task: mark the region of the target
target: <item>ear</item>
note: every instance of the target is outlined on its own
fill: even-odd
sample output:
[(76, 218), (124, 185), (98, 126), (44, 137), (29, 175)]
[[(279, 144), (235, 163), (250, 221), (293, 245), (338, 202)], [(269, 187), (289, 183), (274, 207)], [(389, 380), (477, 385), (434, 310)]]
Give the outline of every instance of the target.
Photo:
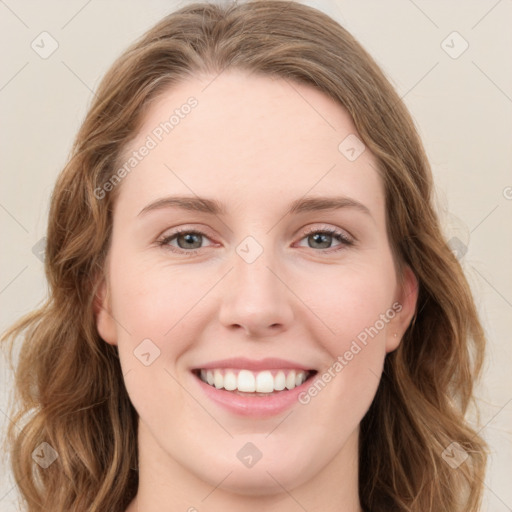
[(409, 266), (405, 266), (403, 283), (399, 285), (398, 294), (392, 309), (397, 313), (389, 323), (386, 333), (386, 354), (397, 349), (405, 332), (410, 324), (416, 310), (417, 301), (419, 292), (419, 286), (418, 281), (414, 273)]
[(99, 334), (103, 340), (112, 345), (117, 345), (117, 333), (115, 321), (112, 315), (110, 299), (109, 287), (105, 277), (102, 277), (97, 289), (93, 302), (93, 306), (97, 329)]

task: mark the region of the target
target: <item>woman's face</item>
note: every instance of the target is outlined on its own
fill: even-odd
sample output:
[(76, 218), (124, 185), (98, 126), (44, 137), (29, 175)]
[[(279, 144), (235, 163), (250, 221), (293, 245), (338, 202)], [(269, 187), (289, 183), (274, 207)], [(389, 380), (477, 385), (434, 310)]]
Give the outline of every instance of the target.
[[(139, 417), (139, 447), (141, 459), (150, 460), (154, 471), (174, 474), (233, 492), (250, 495), (277, 493), (309, 482), (319, 475), (352, 478), (357, 468), (358, 427), (377, 390), (386, 354), (396, 348), (413, 315), (417, 294), (415, 277), (407, 268), (404, 286), (399, 287), (386, 230), (384, 192), (374, 156), (364, 147), (348, 114), (340, 105), (310, 86), (227, 70), (217, 77), (205, 76), (175, 85), (148, 108), (142, 128), (126, 153), (125, 171), (117, 174), (121, 179), (103, 190), (119, 187), (113, 218), (113, 236), (107, 263), (108, 279), (98, 296), (97, 327), (104, 341), (117, 345), (127, 390)], [(208, 368), (212, 385), (202, 382), (198, 374)], [(295, 388), (312, 370), (318, 373)]]

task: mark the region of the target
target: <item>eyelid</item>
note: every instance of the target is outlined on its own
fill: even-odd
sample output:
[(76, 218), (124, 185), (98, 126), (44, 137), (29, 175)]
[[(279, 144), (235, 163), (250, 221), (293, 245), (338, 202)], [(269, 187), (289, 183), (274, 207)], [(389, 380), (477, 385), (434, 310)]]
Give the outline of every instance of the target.
[[(326, 224), (322, 224), (320, 228), (318, 225), (313, 225), (298, 231), (296, 236), (300, 236), (299, 242), (314, 233), (324, 233), (328, 234), (339, 241), (341, 247), (337, 246), (333, 248), (314, 250), (316, 249), (310, 248), (315, 252), (328, 255), (349, 247), (354, 245), (358, 240), (353, 235), (343, 228)], [(174, 228), (168, 228), (157, 238), (156, 243), (172, 252), (191, 256), (196, 254), (206, 248), (214, 246), (214, 244), (196, 249), (187, 250), (170, 246), (168, 242), (172, 239), (174, 239), (182, 233), (191, 233), (199, 235), (211, 240), (213, 239), (208, 233), (209, 230), (202, 227), (197, 228), (185, 225)], [(165, 233), (171, 230), (170, 234)]]
[[(183, 233), (191, 233), (200, 235), (209, 240), (213, 240), (213, 237), (209, 235), (209, 230), (202, 227), (196, 228), (185, 225), (183, 226), (179, 226), (175, 228), (169, 228), (165, 230), (162, 234), (157, 237), (156, 242), (159, 245), (164, 246), (168, 246), (167, 241), (174, 238)], [(206, 248), (207, 247), (203, 247), (199, 249), (184, 250), (182, 249), (176, 249), (175, 253), (182, 251), (191, 254)], [(211, 244), (212, 246), (216, 244)]]
[(214, 238), (209, 229), (203, 226), (198, 227), (193, 225), (189, 225), (185, 224), (165, 229), (157, 238), (157, 241), (162, 239), (171, 237), (181, 233), (189, 233), (191, 232), (200, 234), (206, 236), (211, 239)]
[(306, 228), (302, 231), (298, 231), (304, 236), (308, 235), (312, 233), (325, 231), (326, 232), (338, 233), (344, 235), (345, 238), (349, 239), (354, 242), (358, 239), (347, 230), (339, 227), (328, 224), (324, 224), (320, 223), (321, 227), (317, 225), (313, 225)]
[[(316, 223), (305, 228), (303, 227), (296, 231), (294, 237), (299, 236), (302, 232), (303, 236), (308, 235), (313, 232), (324, 231), (333, 231), (346, 233), (347, 237), (355, 242), (359, 240), (348, 230), (334, 225), (323, 223)], [(171, 233), (167, 236), (173, 236), (185, 232), (196, 232), (205, 235), (209, 238), (213, 238), (208, 228), (202, 226), (196, 227), (193, 225), (188, 225), (186, 224), (175, 227), (168, 228), (158, 235), (157, 240), (168, 237), (164, 234), (169, 231)]]

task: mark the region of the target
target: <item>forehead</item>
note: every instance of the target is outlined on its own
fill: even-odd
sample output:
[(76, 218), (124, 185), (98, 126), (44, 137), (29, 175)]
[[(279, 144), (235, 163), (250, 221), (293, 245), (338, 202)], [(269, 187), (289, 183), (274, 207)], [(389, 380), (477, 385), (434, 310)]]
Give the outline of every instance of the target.
[[(340, 104), (312, 86), (269, 76), (253, 75), (238, 71), (225, 71), (218, 75), (198, 76), (174, 85), (159, 95), (147, 107), (140, 130), (123, 155), (124, 164), (130, 159), (134, 165), (122, 183), (120, 200), (125, 195), (134, 209), (143, 208), (146, 202), (168, 194), (183, 194), (217, 198), (223, 203), (239, 207), (250, 206), (261, 209), (263, 198), (268, 208), (277, 203), (289, 203), (300, 197), (315, 195), (347, 195), (367, 205), (375, 216), (384, 215), (384, 195), (375, 157), (366, 148), (355, 160), (347, 157), (346, 149), (359, 151), (357, 131), (349, 114)], [(134, 152), (139, 153), (135, 162)]]

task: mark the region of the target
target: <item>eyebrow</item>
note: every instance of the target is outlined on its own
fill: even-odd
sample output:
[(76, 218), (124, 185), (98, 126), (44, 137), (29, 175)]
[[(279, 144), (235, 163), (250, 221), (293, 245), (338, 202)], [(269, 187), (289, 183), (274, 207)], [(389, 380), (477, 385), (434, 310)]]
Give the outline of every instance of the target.
[[(147, 205), (139, 212), (138, 216), (145, 214), (151, 211), (174, 207), (189, 211), (205, 213), (217, 216), (227, 214), (225, 206), (217, 200), (195, 196), (169, 196), (157, 200)], [(294, 201), (290, 204), (285, 215), (296, 214), (306, 212), (332, 210), (336, 210), (344, 208), (353, 208), (372, 217), (370, 210), (363, 204), (351, 198), (343, 196), (334, 196), (332, 197), (315, 197), (301, 198)]]

